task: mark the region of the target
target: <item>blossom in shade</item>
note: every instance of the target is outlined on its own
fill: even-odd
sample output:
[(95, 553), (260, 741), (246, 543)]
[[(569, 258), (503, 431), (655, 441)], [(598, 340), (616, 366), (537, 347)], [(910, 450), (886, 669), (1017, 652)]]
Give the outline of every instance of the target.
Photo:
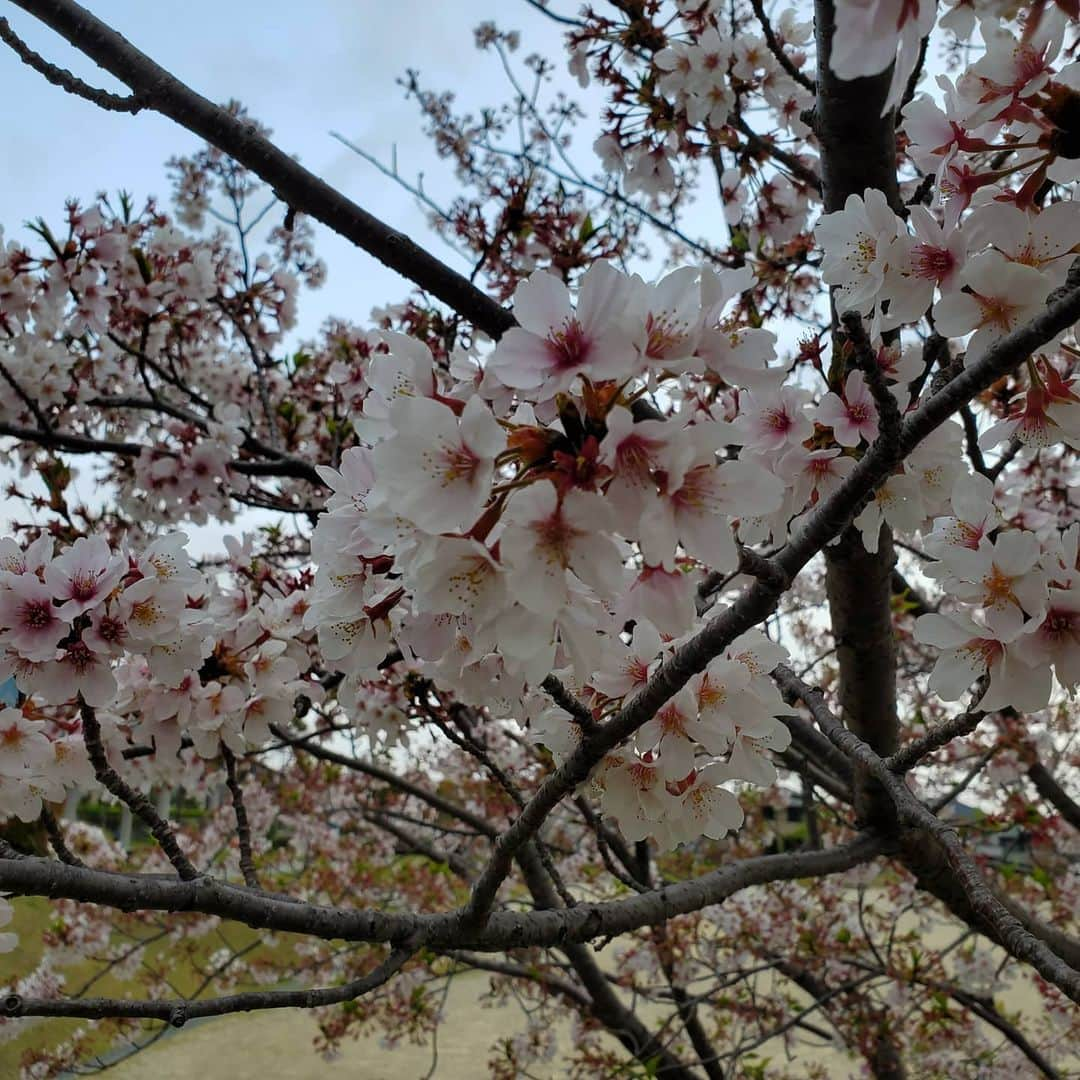
[(78, 539), (45, 568), (45, 581), (53, 593), (54, 598), (62, 602), (59, 612), (61, 617), (71, 619), (102, 603), (116, 587), (127, 570), (126, 560), (112, 553), (107, 543), (99, 537), (84, 537)]
[(0, 644), (10, 645), (25, 659), (38, 662), (54, 658), (58, 643), (70, 628), (70, 620), (62, 615), (53, 603), (53, 590), (35, 576), (28, 574), (0, 574)]
[(864, 439), (869, 443), (876, 438), (878, 431), (878, 415), (876, 405), (862, 371), (851, 371), (846, 380), (842, 396), (829, 392), (822, 400), (815, 418), (819, 424), (832, 428), (835, 441), (844, 447), (855, 447)]

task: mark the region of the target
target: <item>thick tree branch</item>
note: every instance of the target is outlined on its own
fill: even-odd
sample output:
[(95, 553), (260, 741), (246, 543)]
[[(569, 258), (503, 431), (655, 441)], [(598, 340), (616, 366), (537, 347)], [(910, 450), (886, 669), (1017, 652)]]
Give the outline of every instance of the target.
[(202, 97), (73, 0), (11, 0), (69, 41), (73, 46), (130, 88), (142, 107), (158, 112), (198, 135), (262, 178), (287, 205), (322, 222), (443, 302), (494, 339), (515, 324), (512, 315), (465, 278), (427, 252), (404, 234), (391, 228), (307, 170), (262, 135), (256, 127)]
[(1076, 829), (1080, 829), (1080, 805), (1061, 786), (1050, 771), (1040, 762), (1036, 762), (1028, 769), (1028, 775), (1039, 794), (1058, 811), (1065, 820)]
[(913, 794), (906, 784), (869, 745), (843, 726), (829, 708), (821, 691), (806, 685), (781, 664), (773, 674), (780, 688), (804, 703), (825, 735), (876, 779), (893, 803), (899, 822), (925, 835), (940, 844), (946, 855), (951, 870), (980, 921), (1003, 948), (1017, 959), (1028, 963), (1075, 1002), (1080, 1003), (1080, 973), (1059, 957), (1047, 943), (1026, 928), (1001, 900), (981, 874), (964, 847), (954, 826), (940, 820)]
[(625, 933), (718, 903), (745, 888), (774, 881), (823, 876), (847, 870), (871, 860), (886, 849), (881, 839), (861, 834), (849, 843), (821, 851), (800, 851), (742, 859), (704, 875), (627, 898), (549, 910), (494, 912), (482, 930), (468, 931), (458, 913), (426, 914), (396, 914), (311, 904), (293, 898), (224, 883), (205, 876), (183, 881), (171, 876), (122, 874), (67, 866), (55, 860), (35, 857), (10, 858), (0, 850), (0, 892), (70, 899), (125, 910), (188, 911), (232, 920), (257, 928), (305, 934), (324, 939), (373, 942), (403, 941), (418, 933), (418, 947), (478, 949), (487, 952), (517, 948), (562, 946)]
[(45, 77), (47, 81), (76, 96), (81, 97), (108, 111), (138, 113), (144, 106), (143, 101), (135, 94), (125, 96), (117, 95), (89, 85), (69, 72), (47, 61), (32, 49), (12, 30), (8, 21), (0, 16), (0, 39), (10, 46), (23, 62)]
[(181, 849), (172, 828), (156, 811), (144, 793), (130, 787), (108, 762), (95, 710), (80, 698), (80, 711), (83, 738), (96, 778), (109, 792), (126, 805), (143, 821), (182, 879), (191, 880), (198, 877), (198, 872)]

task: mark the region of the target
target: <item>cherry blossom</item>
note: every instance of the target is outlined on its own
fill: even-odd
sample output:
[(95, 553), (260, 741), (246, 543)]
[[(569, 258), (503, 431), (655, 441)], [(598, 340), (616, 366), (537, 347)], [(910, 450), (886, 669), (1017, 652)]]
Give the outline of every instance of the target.
[(1040, 311), (1052, 282), (1035, 268), (1008, 261), (996, 253), (986, 252), (970, 260), (960, 276), (967, 291), (951, 293), (938, 301), (933, 310), (935, 323), (940, 333), (950, 337), (962, 337), (975, 330), (967, 344), (966, 363), (973, 363), (981, 357), (993, 342), (1032, 317)]
[(14, 647), (25, 660), (39, 662), (54, 658), (58, 641), (66, 631), (70, 623), (53, 604), (53, 590), (32, 574), (13, 575), (9, 573), (0, 578), (0, 643)]
[(622, 573), (610, 538), (604, 535), (612, 514), (600, 496), (574, 490), (561, 498), (553, 485), (541, 482), (513, 495), (506, 513), (507, 526), (500, 540), (500, 548), (508, 565), (509, 583), (515, 597), (525, 606), (539, 614), (554, 615), (569, 601), (568, 570), (605, 596), (613, 596), (622, 585)]
[(401, 398), (391, 406), (388, 417), (395, 434), (377, 445), (373, 463), (382, 481), (376, 489), (380, 498), (393, 505), (396, 511), (430, 533), (463, 531), (474, 523), (489, 495), (494, 459), (505, 444), (505, 437), (483, 400), (475, 396), (466, 403), (459, 423), (450, 407), (424, 398)]
[(505, 385), (529, 391), (540, 402), (570, 388), (579, 374), (594, 378), (617, 378), (627, 374), (628, 336), (621, 319), (628, 296), (629, 282), (606, 263), (598, 263), (583, 276), (576, 306), (572, 305), (568, 288), (551, 273), (538, 271), (518, 287), (514, 297), (514, 314), (520, 325), (503, 336), (490, 362), (491, 372)]
[(873, 443), (878, 431), (878, 417), (876, 405), (862, 372), (857, 370), (848, 375), (844, 387), (843, 396), (830, 392), (822, 400), (815, 416), (817, 422), (832, 428), (836, 442), (845, 447), (856, 447), (863, 440)]
[(854, 310), (866, 315), (873, 307), (884, 283), (888, 251), (897, 234), (900, 223), (882, 192), (875, 189), (867, 189), (862, 197), (853, 194), (847, 199), (843, 210), (822, 215), (815, 228), (815, 234), (825, 253), (822, 265), (822, 278), (826, 283), (837, 287), (836, 302), (839, 311)]

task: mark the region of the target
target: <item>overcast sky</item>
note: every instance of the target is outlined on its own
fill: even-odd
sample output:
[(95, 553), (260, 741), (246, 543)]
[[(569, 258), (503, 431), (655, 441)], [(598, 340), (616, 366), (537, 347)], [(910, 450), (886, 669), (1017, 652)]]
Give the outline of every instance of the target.
[[(287, 0), (83, 0), (93, 12), (199, 93), (220, 103), (235, 97), (272, 130), (277, 145), (388, 224), (401, 229), (456, 266), (454, 253), (433, 236), (413, 198), (330, 136), (332, 129), (386, 161), (395, 149), (401, 172), (410, 178), (423, 171), (427, 191), (452, 198), (455, 181), (451, 170), (437, 158), (423, 132), (415, 103), (406, 101), (395, 79), (415, 67), (432, 90), (454, 90), (462, 106), (473, 108), (509, 97), (497, 55), (476, 50), (472, 30), (485, 19), (523, 33), (519, 61), (531, 50), (559, 59), (558, 81), (566, 79), (560, 27), (521, 0), (314, 0), (302, 6)], [(0, 224), (6, 237), (34, 242), (23, 223), (39, 216), (60, 223), (66, 198), (91, 199), (97, 191), (130, 190), (139, 204), (149, 194), (168, 201), (167, 158), (197, 149), (201, 142), (167, 119), (148, 111), (135, 116), (107, 112), (52, 85), (0, 43)], [(373, 307), (405, 298), (409, 284), (346, 241), (318, 225), (317, 250), (329, 267), (327, 285), (301, 297), (297, 335), (313, 336), (327, 316), (336, 315), (364, 323)], [(30, 47), (94, 85), (124, 93), (124, 87), (27, 14), (5, 3), (2, 13)], [(220, 546), (221, 526), (186, 527), (194, 551), (216, 551)], [(77, 462), (76, 492), (94, 502), (93, 469)], [(26, 515), (0, 496), (0, 534), (15, 513)], [(260, 515), (246, 514), (236, 533)], [(582, 159), (592, 169), (588, 138)]]
[[(414, 199), (328, 135), (333, 129), (386, 160), (395, 146), (402, 174), (424, 172), (431, 191), (453, 194), (453, 174), (434, 155), (422, 131), (415, 103), (406, 101), (395, 81), (408, 68), (419, 69), (428, 87), (454, 90), (464, 105), (488, 104), (506, 88), (497, 56), (473, 48), (473, 28), (491, 18), (502, 28), (523, 31), (522, 50), (561, 56), (560, 27), (521, 0), (313, 0), (301, 6), (289, 0), (83, 0), (91, 10), (194, 89), (216, 102), (238, 97), (260, 121), (272, 127), (274, 142), (384, 221), (429, 244), (442, 257), (453, 262), (453, 254), (430, 235)], [(198, 140), (161, 115), (108, 113), (53, 86), (0, 45), (0, 223), (9, 237), (24, 235), (23, 222), (37, 216), (60, 221), (66, 197), (90, 198), (99, 190), (129, 189), (140, 199), (151, 194), (167, 199), (166, 158), (198, 147)], [(320, 227), (318, 250), (329, 266), (328, 285), (301, 301), (301, 331), (312, 334), (329, 314), (364, 320), (372, 307), (402, 298), (407, 285), (370, 257)], [(95, 85), (118, 91), (124, 88), (31, 17), (7, 4), (2, 14), (34, 49)]]

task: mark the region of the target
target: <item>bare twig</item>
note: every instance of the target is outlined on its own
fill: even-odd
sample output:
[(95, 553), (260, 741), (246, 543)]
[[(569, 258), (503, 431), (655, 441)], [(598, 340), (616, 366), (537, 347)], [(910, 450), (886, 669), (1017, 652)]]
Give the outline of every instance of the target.
[(182, 879), (189, 882), (200, 875), (183, 852), (171, 827), (157, 812), (143, 793), (130, 787), (108, 763), (102, 739), (101, 729), (94, 709), (80, 700), (80, 710), (83, 738), (92, 767), (99, 782), (112, 794), (131, 809), (146, 825)]
[(246, 885), (252, 888), (259, 888), (259, 883), (252, 852), (251, 832), (242, 790), (237, 774), (236, 758), (230, 749), (222, 743), (221, 748), (222, 757), (226, 765), (227, 783), (232, 799), (237, 826), (237, 834), (240, 854), (239, 866)]

